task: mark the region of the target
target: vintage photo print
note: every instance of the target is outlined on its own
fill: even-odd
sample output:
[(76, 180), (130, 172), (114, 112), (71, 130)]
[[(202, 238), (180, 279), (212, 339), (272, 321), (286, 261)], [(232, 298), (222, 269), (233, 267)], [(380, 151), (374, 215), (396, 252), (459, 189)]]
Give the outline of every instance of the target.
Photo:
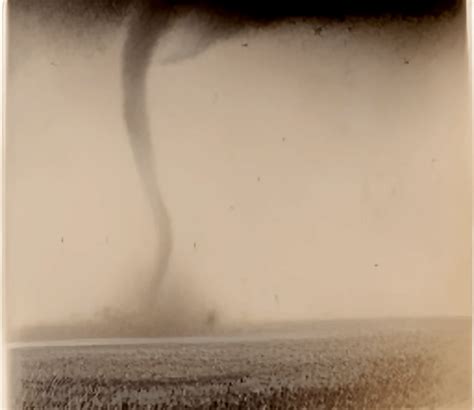
[(260, 1), (232, 0), (9, 0), (5, 7), (6, 43), (4, 166), (4, 318), (8, 409), (342, 409), (471, 408), (471, 117), (467, 3), (460, 0)]

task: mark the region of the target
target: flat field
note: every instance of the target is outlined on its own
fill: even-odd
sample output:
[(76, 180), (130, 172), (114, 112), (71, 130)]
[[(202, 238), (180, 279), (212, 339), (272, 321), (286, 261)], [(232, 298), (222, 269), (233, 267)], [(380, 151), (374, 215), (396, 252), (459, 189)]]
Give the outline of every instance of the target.
[(258, 331), (254, 329), (231, 336), (145, 339), (122, 339), (10, 345), (9, 357), (11, 404), (13, 408), (58, 409), (62, 408), (127, 409), (188, 408), (211, 409), (222, 408), (295, 409), (456, 408), (471, 408), (471, 319), (415, 319), (409, 320), (325, 321), (268, 328)]

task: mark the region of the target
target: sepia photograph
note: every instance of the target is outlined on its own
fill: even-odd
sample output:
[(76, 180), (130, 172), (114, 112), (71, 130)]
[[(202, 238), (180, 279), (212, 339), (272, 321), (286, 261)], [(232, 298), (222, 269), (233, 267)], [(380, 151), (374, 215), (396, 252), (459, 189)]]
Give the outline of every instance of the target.
[(3, 330), (6, 409), (154, 409), (284, 409), (305, 410), (472, 409), (472, 171), (469, 1), (457, 0), (9, 0), (4, 3), (3, 252)]

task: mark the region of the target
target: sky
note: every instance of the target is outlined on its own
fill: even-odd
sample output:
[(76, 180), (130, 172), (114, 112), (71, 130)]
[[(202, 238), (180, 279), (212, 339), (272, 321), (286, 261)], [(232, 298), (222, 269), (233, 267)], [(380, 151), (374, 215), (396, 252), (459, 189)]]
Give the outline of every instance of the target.
[[(147, 104), (159, 185), (172, 222), (174, 245), (168, 272), (157, 294), (158, 308), (169, 313), (203, 320), (214, 311), (222, 323), (350, 317), (470, 315), (471, 265), (471, 156), (468, 66), (463, 16), (420, 25), (413, 21), (357, 20), (336, 23), (327, 21), (245, 30), (217, 41), (197, 55), (193, 55), (194, 41), (204, 32), (192, 16), (179, 22), (154, 52), (147, 77)], [(72, 32), (63, 24), (44, 25), (36, 16), (17, 14), (10, 19), (6, 130), (6, 286), (9, 327), (69, 323), (98, 317), (104, 310), (126, 312), (134, 310), (151, 284), (161, 239), (154, 233), (153, 216), (136, 170), (122, 113), (123, 101), (121, 56), (126, 34), (125, 24)]]

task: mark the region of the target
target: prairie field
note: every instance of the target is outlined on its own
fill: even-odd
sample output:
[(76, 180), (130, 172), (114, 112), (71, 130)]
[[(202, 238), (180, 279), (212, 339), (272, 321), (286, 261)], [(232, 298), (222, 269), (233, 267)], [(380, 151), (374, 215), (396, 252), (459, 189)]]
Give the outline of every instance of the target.
[(9, 350), (11, 407), (29, 409), (142, 409), (187, 408), (210, 409), (226, 408), (237, 409), (341, 409), (462, 408), (471, 408), (471, 324), (469, 319), (425, 319), (421, 320), (348, 321), (326, 321), (248, 331), (226, 336), (173, 338), (76, 341), (11, 345)]

